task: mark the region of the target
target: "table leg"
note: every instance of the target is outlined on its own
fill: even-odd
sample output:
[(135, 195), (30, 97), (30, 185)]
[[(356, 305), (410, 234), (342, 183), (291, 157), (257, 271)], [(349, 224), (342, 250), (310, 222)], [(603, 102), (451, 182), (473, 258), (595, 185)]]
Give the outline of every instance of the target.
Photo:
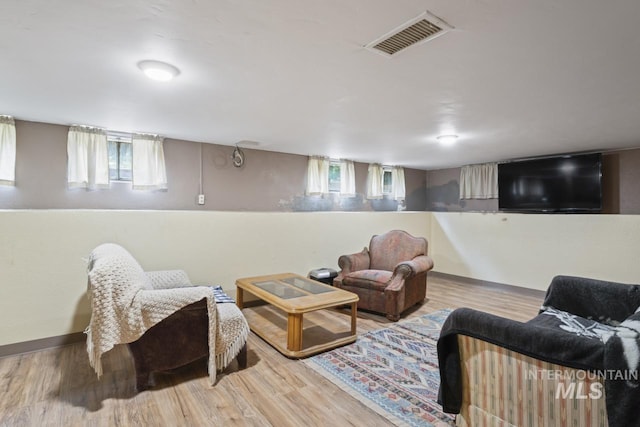
[(357, 313), (357, 302), (355, 302), (351, 304), (351, 333), (352, 335), (356, 335), (356, 331)]
[(236, 285), (237, 290), (236, 291), (236, 305), (237, 305), (239, 309), (243, 309), (243, 289)]
[(300, 351), (302, 348), (302, 342), (303, 322), (302, 313), (288, 313), (287, 338), (287, 349), (291, 351)]

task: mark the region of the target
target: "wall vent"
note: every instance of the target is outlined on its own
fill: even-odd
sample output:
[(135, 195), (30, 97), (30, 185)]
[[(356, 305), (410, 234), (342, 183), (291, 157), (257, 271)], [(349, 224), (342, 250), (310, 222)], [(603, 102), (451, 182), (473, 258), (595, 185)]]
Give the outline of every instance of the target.
[(427, 11), (417, 17), (412, 19), (365, 46), (368, 49), (386, 56), (393, 56), (411, 46), (428, 41), (440, 36), (454, 28), (440, 18)]

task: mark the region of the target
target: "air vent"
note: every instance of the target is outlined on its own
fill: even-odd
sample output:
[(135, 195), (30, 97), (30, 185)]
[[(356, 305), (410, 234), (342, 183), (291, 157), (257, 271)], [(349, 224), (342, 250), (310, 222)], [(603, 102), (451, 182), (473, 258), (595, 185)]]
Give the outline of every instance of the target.
[(441, 19), (427, 11), (415, 18), (403, 24), (392, 31), (366, 45), (365, 48), (387, 56), (392, 56), (411, 46), (431, 40), (450, 31), (453, 27)]

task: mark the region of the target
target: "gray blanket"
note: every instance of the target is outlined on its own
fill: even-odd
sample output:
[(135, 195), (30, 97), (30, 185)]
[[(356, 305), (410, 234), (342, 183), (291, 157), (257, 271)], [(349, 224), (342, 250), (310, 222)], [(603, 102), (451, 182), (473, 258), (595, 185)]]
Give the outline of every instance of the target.
[(640, 312), (636, 312), (640, 306), (640, 286), (558, 275), (551, 283), (539, 315), (527, 323), (519, 322), (466, 308), (456, 310), (445, 320), (438, 344), (438, 353), (441, 378), (439, 402), (447, 413), (459, 413), (461, 404), (461, 372), (457, 335), (462, 334), (483, 340), (537, 359), (572, 368), (605, 373), (605, 391), (608, 419), (610, 427), (640, 426), (637, 413), (640, 402), (640, 384), (638, 380), (638, 367), (640, 360)]

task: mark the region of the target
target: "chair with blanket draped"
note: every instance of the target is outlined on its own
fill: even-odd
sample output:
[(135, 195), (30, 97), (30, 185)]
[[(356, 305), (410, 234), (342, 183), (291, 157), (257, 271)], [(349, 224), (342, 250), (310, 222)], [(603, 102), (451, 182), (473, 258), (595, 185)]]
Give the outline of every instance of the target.
[(92, 311), (90, 323), (86, 330), (89, 361), (99, 378), (102, 374), (101, 356), (118, 344), (127, 344), (133, 357), (136, 373), (136, 388), (140, 391), (149, 387), (152, 373), (173, 369), (207, 357), (210, 383), (215, 384), (216, 370), (224, 370), (236, 356), (240, 368), (246, 367), (246, 344), (249, 328), (243, 315), (234, 303), (216, 303), (216, 291), (210, 286), (192, 286), (186, 273), (180, 270), (145, 272), (131, 254), (119, 245), (107, 243), (96, 247), (90, 255), (88, 268), (89, 284), (89, 295)]
[(640, 400), (640, 384), (638, 372), (640, 357), (640, 286), (567, 276), (557, 276), (552, 280), (538, 315), (525, 323), (466, 308), (454, 310), (444, 323), (438, 343), (438, 356), (441, 381), (438, 401), (445, 412), (457, 414), (457, 426), (492, 425), (530, 425), (541, 426), (564, 425), (627, 427), (639, 425), (637, 410)]
[(368, 248), (356, 254), (340, 256), (338, 261), (341, 271), (334, 280), (334, 286), (356, 293), (360, 299), (357, 308), (384, 314), (392, 321), (397, 321), (405, 310), (423, 301), (426, 297), (427, 279), (427, 272), (433, 268), (433, 261), (427, 254), (427, 239), (412, 236), (405, 231), (394, 230), (381, 235), (373, 235)]

